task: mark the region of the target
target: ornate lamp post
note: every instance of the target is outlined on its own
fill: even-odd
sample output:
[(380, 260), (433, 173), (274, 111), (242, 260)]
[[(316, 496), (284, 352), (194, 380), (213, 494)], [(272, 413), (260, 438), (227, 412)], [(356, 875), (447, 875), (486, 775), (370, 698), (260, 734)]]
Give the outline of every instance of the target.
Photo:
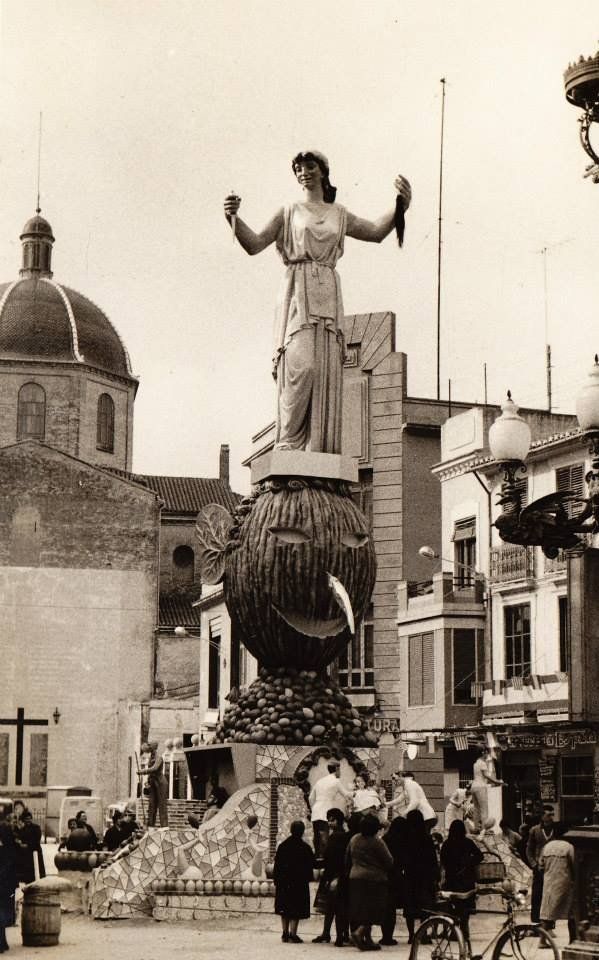
[(588, 167), (584, 176), (590, 176), (595, 183), (599, 183), (599, 155), (594, 149), (590, 141), (590, 130), (592, 123), (599, 122), (599, 51), (593, 56), (588, 58), (580, 57), (578, 62), (569, 65), (564, 74), (565, 91), (567, 100), (575, 106), (584, 111), (580, 121), (580, 137), (583, 148), (594, 162)]
[[(505, 542), (527, 546), (540, 546), (548, 558), (555, 558), (560, 550), (586, 546), (580, 535), (599, 532), (599, 361), (596, 354), (595, 363), (577, 400), (576, 411), (580, 426), (588, 442), (592, 461), (592, 468), (585, 477), (589, 496), (582, 499), (571, 491), (559, 491), (547, 495), (522, 508), (521, 493), (517, 483), (517, 474), (526, 472), (525, 459), (529, 451), (531, 438), (530, 428), (519, 414), (509, 392), (507, 401), (502, 408), (502, 414), (489, 429), (489, 444), (491, 452), (505, 473), (499, 502), (504, 508), (494, 524)], [(568, 514), (567, 504), (583, 504), (581, 511), (572, 517)]]

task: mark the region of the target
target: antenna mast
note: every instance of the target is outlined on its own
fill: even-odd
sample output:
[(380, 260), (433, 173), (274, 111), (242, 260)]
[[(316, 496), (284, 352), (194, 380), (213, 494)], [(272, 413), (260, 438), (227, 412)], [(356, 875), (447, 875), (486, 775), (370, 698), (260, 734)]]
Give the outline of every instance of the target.
[(39, 119), (38, 144), (38, 155), (37, 178), (37, 196), (36, 213), (41, 213), (40, 198), (40, 187), (41, 165), (41, 155), (42, 133), (42, 113), (40, 110)]
[(445, 105), (445, 85), (446, 81), (443, 77), (440, 81), (442, 88), (441, 125), (440, 148), (439, 191), (438, 235), (437, 291), (437, 400), (440, 400), (440, 345), (441, 323), (441, 263), (442, 241), (442, 198), (443, 176), (444, 121)]

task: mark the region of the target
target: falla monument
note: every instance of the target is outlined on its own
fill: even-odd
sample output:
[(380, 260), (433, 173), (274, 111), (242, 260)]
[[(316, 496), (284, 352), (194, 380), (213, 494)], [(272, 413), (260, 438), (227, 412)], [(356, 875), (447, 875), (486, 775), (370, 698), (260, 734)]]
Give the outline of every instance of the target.
[(240, 197), (230, 193), (224, 204), (225, 215), (241, 248), (253, 255), (275, 244), (285, 269), (276, 309), (273, 372), (278, 388), (275, 447), (252, 463), (252, 493), (242, 500), (233, 516), (217, 504), (208, 505), (197, 517), (198, 559), (203, 583), (221, 584), (234, 631), (259, 664), (259, 676), (247, 689), (230, 691), (228, 706), (210, 743), (198, 743), (185, 750), (194, 795), (201, 796), (213, 784), (224, 788), (230, 797), (212, 818), (187, 830), (152, 829), (130, 856), (104, 868), (103, 875), (91, 882), (91, 914), (97, 917), (132, 916), (137, 909), (161, 919), (199, 918), (217, 910), (272, 910), (273, 886), (268, 872), (277, 844), (287, 836), (293, 819), (310, 820), (309, 795), (313, 783), (327, 772), (327, 761), (338, 759), (341, 778), (350, 788), (357, 774), (367, 770), (379, 780), (397, 769), (397, 749), (377, 745), (377, 736), (326, 670), (352, 640), (370, 601), (376, 578), (375, 551), (367, 520), (352, 498), (351, 485), (358, 482), (357, 460), (344, 456), (341, 447), (344, 347), (341, 284), (335, 268), (347, 237), (378, 243), (395, 228), (401, 246), (411, 192), (409, 182), (400, 176), (395, 181), (395, 207), (372, 222), (357, 217), (335, 201), (327, 157), (315, 150), (298, 154), (292, 161), (293, 174), (305, 197), (279, 209), (261, 232), (255, 232), (239, 217)]

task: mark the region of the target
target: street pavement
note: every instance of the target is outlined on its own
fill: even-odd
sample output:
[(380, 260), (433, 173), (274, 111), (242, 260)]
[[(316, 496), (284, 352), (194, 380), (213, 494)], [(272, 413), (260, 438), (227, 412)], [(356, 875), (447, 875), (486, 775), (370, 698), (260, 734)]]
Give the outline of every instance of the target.
[[(191, 922), (160, 922), (147, 918), (132, 920), (94, 920), (80, 913), (64, 913), (59, 944), (54, 947), (22, 947), (19, 926), (6, 931), (10, 947), (8, 957), (12, 960), (42, 957), (46, 960), (175, 960), (269, 960), (277, 960), (290, 954), (289, 960), (337, 960), (344, 956), (349, 960), (359, 954), (355, 947), (346, 945), (342, 952), (332, 944), (314, 944), (310, 941), (322, 931), (322, 916), (316, 915), (300, 923), (299, 932), (304, 944), (282, 944), (280, 919), (273, 914), (234, 915)], [(473, 954), (481, 953), (502, 922), (503, 915), (481, 911), (471, 919)], [(399, 910), (396, 928), (397, 947), (384, 947), (377, 955), (383, 960), (409, 960), (409, 951), (405, 923)], [(44, 858), (48, 873), (57, 873), (54, 863), (56, 844), (44, 845)], [(561, 949), (567, 942), (567, 921), (558, 921), (556, 942)], [(529, 913), (521, 913), (518, 922), (528, 922)], [(372, 931), (376, 941), (381, 934), (377, 927)]]
[[(322, 930), (322, 919), (318, 915), (300, 923), (299, 934), (304, 940), (303, 944), (282, 944), (280, 934), (280, 919), (273, 915), (234, 915), (223, 922), (223, 918), (193, 922), (158, 922), (151, 919), (97, 921), (83, 915), (63, 914), (59, 945), (52, 947), (26, 948), (21, 945), (20, 929), (16, 927), (6, 931), (10, 946), (9, 959), (14, 960), (42, 957), (46, 960), (175, 960), (198, 960), (278, 960), (289, 953), (299, 960), (338, 960), (341, 951), (332, 944), (312, 944), (312, 938)], [(473, 953), (480, 953), (501, 923), (501, 915), (479, 913), (472, 919)], [(405, 923), (399, 917), (396, 932), (399, 943), (396, 947), (383, 947), (378, 956), (383, 960), (408, 960), (409, 953)], [(566, 921), (558, 921), (557, 943), (561, 948), (567, 941)], [(359, 953), (354, 946), (345, 946), (341, 955), (348, 960)]]

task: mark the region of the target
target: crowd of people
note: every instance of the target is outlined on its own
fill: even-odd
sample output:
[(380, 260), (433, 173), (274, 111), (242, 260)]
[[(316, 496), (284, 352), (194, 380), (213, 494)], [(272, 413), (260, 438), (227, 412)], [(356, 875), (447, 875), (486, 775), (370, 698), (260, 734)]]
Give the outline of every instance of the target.
[[(405, 772), (393, 778), (393, 797), (389, 801), (363, 771), (355, 778), (353, 789), (341, 780), (339, 762), (330, 760), (326, 775), (316, 781), (310, 793), (313, 848), (304, 839), (304, 822), (292, 822), (289, 837), (277, 847), (274, 866), (275, 912), (281, 916), (283, 943), (299, 943), (298, 922), (311, 916), (310, 886), (316, 867), (321, 872), (313, 908), (323, 915), (323, 930), (312, 942), (333, 943), (339, 947), (352, 943), (363, 952), (397, 944), (395, 933), (398, 909), (404, 913), (408, 943), (412, 943), (417, 923), (434, 910), (441, 889), (464, 894), (453, 907), (466, 941), (470, 943), (470, 916), (475, 912), (478, 871), (488, 849), (484, 837), (495, 833), (481, 785), (473, 798), (472, 788), (459, 788), (449, 799), (445, 813), (445, 833), (436, 829), (438, 817), (412, 773)], [(564, 826), (553, 822), (552, 808), (528, 814), (518, 832), (502, 819), (497, 836), (506, 842), (503, 847), (532, 869), (531, 919), (552, 930), (557, 919), (567, 919), (570, 941), (576, 937), (573, 915), (574, 848), (563, 838)], [(380, 928), (380, 936), (372, 937), (374, 927)], [(481, 813), (488, 815), (481, 825)]]

